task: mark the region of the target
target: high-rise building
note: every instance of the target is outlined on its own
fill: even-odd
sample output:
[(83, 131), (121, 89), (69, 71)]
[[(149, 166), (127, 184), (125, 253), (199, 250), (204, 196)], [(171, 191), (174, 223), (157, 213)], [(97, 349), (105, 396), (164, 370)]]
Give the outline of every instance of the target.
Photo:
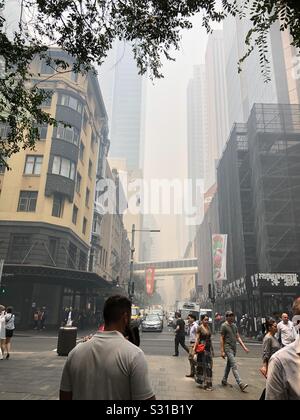
[[(206, 80), (205, 65), (199, 65), (194, 67), (194, 72), (193, 77), (189, 82), (187, 92), (187, 127), (188, 131), (187, 135), (188, 151), (188, 178), (193, 184), (192, 195), (191, 199), (193, 206), (201, 206), (203, 201), (202, 196), (200, 197), (199, 192), (196, 187), (196, 182), (200, 180), (203, 182), (205, 174), (205, 159), (207, 152), (207, 105)], [(189, 241), (193, 240), (196, 232), (195, 227), (191, 226), (189, 229)]]
[(207, 166), (205, 184), (206, 190), (210, 188), (215, 182), (216, 178), (216, 169), (218, 161), (221, 156), (228, 134), (228, 112), (227, 91), (225, 71), (224, 42), (223, 44), (223, 31), (217, 29), (209, 37), (206, 52), (206, 60), (205, 64), (206, 68), (207, 94), (208, 135), (208, 146), (206, 162)]
[(119, 41), (111, 52), (108, 61), (103, 68), (99, 69), (100, 78), (101, 79), (101, 73), (108, 82), (105, 88), (107, 93), (108, 101), (111, 111), (111, 117), (110, 132), (111, 142), (110, 157), (115, 158), (125, 158), (127, 162), (127, 166), (129, 170), (143, 169), (144, 134), (145, 102), (145, 84), (142, 76), (139, 75), (137, 65), (133, 57), (131, 46), (123, 42)]
[(278, 23), (274, 24), (267, 39), (267, 44), (270, 75), (270, 79), (267, 83), (261, 71), (260, 56), (257, 48), (254, 50), (242, 65), (242, 72), (238, 75), (238, 62), (244, 55), (246, 51), (245, 38), (251, 26), (250, 20), (228, 17), (224, 22), (223, 31), (224, 37), (225, 64), (228, 101), (228, 109), (229, 127), (238, 122), (247, 122), (252, 108), (255, 103), (285, 104), (292, 103), (299, 103), (300, 81), (295, 79), (293, 71), (295, 66), (294, 57), (296, 57), (296, 49), (290, 45), (291, 39), (288, 31), (281, 33)]
[[(94, 206), (95, 187), (98, 168), (98, 158), (106, 148), (107, 140), (107, 116), (97, 78), (91, 73), (84, 76), (72, 73), (58, 74), (43, 61), (36, 60), (32, 63), (31, 70), (41, 82), (41, 87), (53, 93), (44, 103), (43, 108), (59, 121), (64, 121), (68, 126), (59, 123), (57, 127), (49, 126), (39, 126), (40, 138), (34, 150), (22, 150), (8, 160), (11, 171), (0, 168), (0, 258), (5, 260), (3, 281), (7, 283), (8, 290), (7, 303), (12, 304), (22, 315), (22, 323), (31, 322), (30, 315), (31, 308), (46, 306), (49, 312), (49, 323), (57, 325), (62, 307), (72, 307), (77, 309), (91, 307), (93, 299), (88, 302), (90, 289), (97, 287), (97, 278), (101, 287), (106, 287), (103, 279), (86, 271), (90, 246)], [(58, 49), (53, 49), (51, 53), (52, 57), (70, 61), (70, 56)], [(1, 137), (5, 137), (8, 127), (1, 125)]]
[(188, 134), (187, 138), (188, 142), (188, 178), (194, 180), (204, 178), (204, 172), (205, 152), (207, 145), (207, 112), (206, 101), (207, 97), (206, 90), (206, 82), (205, 65), (194, 66), (194, 74), (188, 85), (187, 94), (187, 116)]
[[(227, 258), (227, 273), (228, 283), (224, 299), (240, 313), (250, 313), (262, 316), (279, 311), (286, 311), (295, 295), (299, 294), (300, 281), (297, 274), (300, 270), (300, 202), (299, 198), (300, 188), (300, 105), (265, 104), (254, 104), (247, 124), (235, 124), (218, 168), (218, 191), (220, 232), (228, 235)], [(284, 273), (295, 273), (290, 275), (285, 276)], [(260, 275), (257, 273), (273, 273)]]

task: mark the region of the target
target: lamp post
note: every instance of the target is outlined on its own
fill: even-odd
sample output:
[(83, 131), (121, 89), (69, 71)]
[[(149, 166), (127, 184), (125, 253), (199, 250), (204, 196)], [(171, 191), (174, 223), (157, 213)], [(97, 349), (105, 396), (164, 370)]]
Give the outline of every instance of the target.
[(130, 276), (128, 286), (128, 291), (129, 299), (132, 300), (134, 293), (133, 273), (134, 256), (135, 248), (134, 242), (135, 240), (135, 232), (145, 232), (156, 233), (160, 233), (160, 230), (143, 230), (145, 229), (139, 230), (135, 229), (135, 224), (132, 225), (132, 230), (131, 235), (132, 233), (131, 240), (131, 251), (130, 270)]

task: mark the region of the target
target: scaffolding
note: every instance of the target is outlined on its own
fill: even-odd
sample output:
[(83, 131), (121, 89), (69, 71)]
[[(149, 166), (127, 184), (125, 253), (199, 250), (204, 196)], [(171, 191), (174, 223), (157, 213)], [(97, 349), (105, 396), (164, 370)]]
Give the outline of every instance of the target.
[(300, 272), (300, 105), (275, 105), (255, 104), (247, 124), (238, 124), (234, 126), (222, 158), (218, 167), (218, 186), (220, 225), (221, 233), (229, 234), (228, 261), (229, 280), (235, 280), (247, 275), (259, 272)]
[(255, 225), (257, 257), (260, 272), (300, 272), (300, 266), (300, 123), (300, 105), (266, 105), (258, 104), (253, 107), (248, 123), (248, 138), (250, 158), (250, 165), (252, 173), (251, 182), (253, 194), (253, 208)]

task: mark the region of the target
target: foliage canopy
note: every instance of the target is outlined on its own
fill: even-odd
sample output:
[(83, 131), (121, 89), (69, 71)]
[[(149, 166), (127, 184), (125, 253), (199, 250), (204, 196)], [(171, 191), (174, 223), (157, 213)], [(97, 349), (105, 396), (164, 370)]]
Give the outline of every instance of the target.
[[(11, 37), (7, 36), (5, 15), (1, 10), (8, 6), (9, 0), (0, 0), (0, 54), (2, 68), (0, 75), (0, 124), (9, 126), (8, 135), (0, 137), (0, 165), (6, 164), (4, 160), (23, 148), (33, 148), (39, 137), (38, 125), (43, 124), (56, 124), (55, 120), (40, 108), (48, 93), (39, 87), (39, 83), (29, 83), (35, 75), (30, 73), (30, 64), (34, 58), (38, 57), (44, 60), (58, 72), (64, 71), (85, 72), (92, 71), (95, 64), (101, 65), (105, 59), (115, 40), (121, 40), (131, 44), (140, 74), (148, 72), (151, 78), (162, 78), (162, 57), (172, 60), (172, 51), (179, 50), (182, 30), (192, 28), (191, 17), (201, 13), (203, 26), (210, 32), (212, 23), (222, 21), (229, 15), (242, 19), (248, 16), (252, 25), (245, 39), (247, 51), (240, 61), (240, 71), (242, 64), (256, 46), (260, 54), (261, 69), (266, 81), (270, 78), (267, 45), (267, 36), (272, 25), (279, 20), (281, 31), (289, 29), (294, 47), (300, 48), (300, 3), (293, 0), (224, 0), (220, 1), (212, 0), (22, 0), (19, 21), (19, 30)], [(48, 52), (52, 45), (61, 48), (73, 58), (72, 64), (59, 60), (52, 59)]]

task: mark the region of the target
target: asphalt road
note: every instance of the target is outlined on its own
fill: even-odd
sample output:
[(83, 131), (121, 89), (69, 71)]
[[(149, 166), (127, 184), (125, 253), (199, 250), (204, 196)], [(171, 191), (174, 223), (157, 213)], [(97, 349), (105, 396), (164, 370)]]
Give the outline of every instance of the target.
[[(174, 331), (170, 328), (164, 327), (163, 333), (149, 332), (145, 332), (141, 333), (141, 347), (146, 355), (161, 355), (165, 356), (174, 354), (175, 350), (174, 345)], [(250, 351), (247, 355), (242, 349), (238, 348), (238, 357), (240, 356), (254, 358), (261, 358), (261, 343), (253, 342), (245, 342)], [(219, 336), (215, 335), (213, 339), (213, 344), (215, 351), (215, 355), (216, 357), (220, 356), (220, 345)], [(186, 357), (186, 352), (179, 345), (179, 353), (181, 357)], [(188, 345), (188, 338), (186, 338), (186, 345)]]
[[(17, 331), (12, 342), (13, 349), (12, 350), (19, 353), (26, 352), (33, 352), (54, 351), (57, 347), (57, 333), (54, 331), (44, 331), (40, 332), (36, 331), (25, 331), (27, 332)], [(165, 326), (162, 333), (150, 332), (141, 332), (141, 347), (146, 355), (155, 355), (169, 356), (174, 354), (174, 334), (173, 329)], [(254, 358), (261, 358), (261, 343), (253, 342), (245, 342), (249, 348), (250, 352), (247, 356), (239, 347), (238, 352), (238, 356)], [(220, 356), (220, 350), (219, 337), (217, 334), (213, 339), (213, 343), (216, 357)], [(179, 345), (179, 352), (181, 357), (186, 357), (186, 353)], [(78, 331), (78, 339), (89, 332)], [(186, 338), (186, 343), (188, 346), (188, 338)]]

